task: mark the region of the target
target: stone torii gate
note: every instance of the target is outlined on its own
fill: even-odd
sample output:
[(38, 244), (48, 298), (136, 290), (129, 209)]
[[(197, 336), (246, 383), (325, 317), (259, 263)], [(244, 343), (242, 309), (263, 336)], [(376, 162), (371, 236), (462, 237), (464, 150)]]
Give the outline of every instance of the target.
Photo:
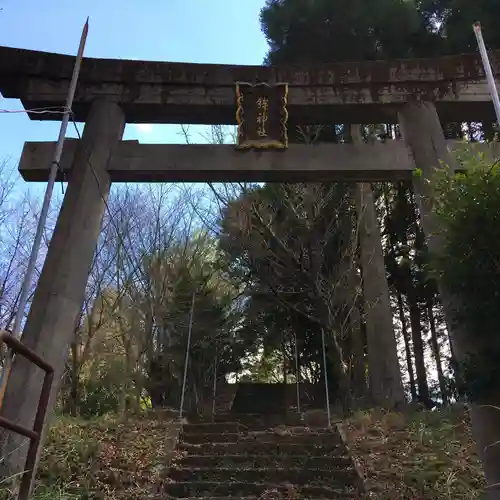
[[(338, 181), (367, 182), (413, 178), (416, 194), (425, 195), (425, 181), (442, 162), (452, 164), (441, 123), (468, 121), (494, 122), (495, 117), (479, 54), (431, 59), (333, 64), (307, 67), (273, 67), (214, 65), (95, 59), (84, 58), (73, 107), (75, 121), (85, 122), (83, 137), (85, 148), (77, 141), (66, 142), (60, 168), (70, 180), (23, 334), (23, 342), (54, 366), (56, 381), (62, 376), (67, 351), (81, 307), (111, 182), (196, 181), (292, 181), (325, 182)], [(405, 140), (378, 144), (348, 144), (292, 145), (281, 151), (246, 150), (238, 152), (232, 145), (153, 145), (121, 140), (126, 123), (235, 124), (237, 105), (236, 82), (277, 84), (285, 81), (288, 86), (287, 104), (289, 129), (298, 125), (400, 123)], [(25, 109), (59, 106), (65, 101), (75, 58), (64, 55), (0, 47), (0, 90), (5, 97), (21, 99)], [(26, 426), (32, 425), (41, 384), (37, 370), (16, 358), (6, 392), (3, 415)], [(47, 181), (55, 143), (26, 143), (19, 168), (26, 181)], [(433, 236), (432, 207), (420, 196), (422, 222), (431, 247), (439, 244)], [(388, 290), (382, 262), (370, 272), (374, 290)], [(457, 328), (452, 337), (456, 355), (468, 348)], [(54, 115), (32, 114), (31, 119), (54, 119)], [(414, 168), (420, 169), (422, 177), (411, 176)], [(492, 63), (500, 59), (499, 51), (492, 54)], [(55, 383), (51, 400), (53, 406), (57, 388)], [(22, 401), (15, 397), (21, 392), (25, 395)], [(487, 444), (478, 436), (480, 448)], [(90, 160), (94, 172), (87, 168)]]

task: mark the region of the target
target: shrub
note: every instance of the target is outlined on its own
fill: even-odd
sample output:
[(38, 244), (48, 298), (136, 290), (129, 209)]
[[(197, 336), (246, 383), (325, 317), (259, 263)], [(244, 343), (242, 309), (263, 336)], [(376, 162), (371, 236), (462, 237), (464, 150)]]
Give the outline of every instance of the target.
[(453, 321), (457, 323), (458, 329), (466, 332), (465, 342), (471, 347), (464, 355), (456, 368), (458, 388), (472, 400), (478, 401), (487, 397), (498, 385), (500, 378), (500, 338), (497, 333), (500, 322), (500, 163), (490, 163), (484, 155), (471, 148), (463, 151), (458, 160), (464, 168), (464, 173), (452, 173), (446, 168), (437, 173), (433, 196), (440, 236), (443, 240), (439, 255), (434, 255), (434, 267), (446, 288), (458, 305), (454, 310)]

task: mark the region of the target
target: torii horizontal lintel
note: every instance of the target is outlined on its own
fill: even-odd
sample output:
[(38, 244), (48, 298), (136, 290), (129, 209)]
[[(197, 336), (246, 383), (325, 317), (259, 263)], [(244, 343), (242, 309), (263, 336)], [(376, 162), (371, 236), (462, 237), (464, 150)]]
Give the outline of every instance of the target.
[[(211, 145), (207, 144), (191, 145), (141, 144), (137, 141), (121, 141), (108, 166), (111, 182), (310, 182), (357, 181), (375, 181), (411, 178), (413, 159), (403, 141), (392, 141), (357, 145), (349, 144), (320, 144), (316, 145), (292, 144), (287, 150), (265, 151), (237, 151), (234, 145)], [(56, 142), (25, 142), (19, 168), (24, 181), (47, 181)], [(59, 181), (69, 178), (79, 140), (69, 139), (65, 144), (60, 164)]]
[[(234, 145), (214, 145), (206, 144), (194, 145), (142, 144), (137, 141), (121, 141), (108, 166), (111, 182), (338, 182), (343, 181), (370, 182), (411, 179), (414, 163), (412, 154), (403, 141), (390, 141), (384, 143), (378, 142), (358, 144), (319, 144), (315, 145), (293, 144), (285, 150), (237, 151)], [(25, 181), (47, 181), (56, 142), (26, 142), (18, 169)], [(79, 141), (75, 139), (68, 139), (65, 144), (57, 180), (68, 180)], [(500, 153), (500, 143), (477, 144), (473, 146), (487, 152), (493, 159)], [(456, 149), (464, 146), (462, 142), (448, 141), (449, 148)]]

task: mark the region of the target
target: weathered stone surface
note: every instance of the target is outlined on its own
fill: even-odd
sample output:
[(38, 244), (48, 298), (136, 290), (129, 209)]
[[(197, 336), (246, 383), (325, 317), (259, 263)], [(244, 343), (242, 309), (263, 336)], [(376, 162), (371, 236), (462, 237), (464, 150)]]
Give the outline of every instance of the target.
[[(262, 80), (271, 83), (287, 82), (293, 86), (316, 85), (343, 85), (365, 83), (432, 82), (454, 80), (475, 80), (484, 78), (484, 70), (478, 53), (472, 53), (433, 58), (407, 59), (387, 61), (344, 62), (319, 65), (250, 66), (147, 61), (97, 58), (84, 58), (81, 71), (81, 82), (96, 82), (158, 83), (200, 85), (220, 85), (231, 86), (237, 81), (255, 83)], [(73, 70), (74, 56), (0, 46), (0, 74), (25, 74), (35, 77), (43, 77), (55, 79), (70, 79)], [(500, 50), (490, 52), (490, 57), (493, 63), (500, 59)]]
[[(236, 151), (234, 145), (180, 145), (140, 144), (134, 141), (123, 141), (107, 166), (112, 182), (188, 181), (192, 182), (237, 181), (272, 181), (276, 182), (297, 181), (327, 182), (344, 179), (361, 180), (410, 179), (414, 161), (402, 140), (383, 143), (353, 145), (349, 144), (331, 144), (311, 145), (291, 144), (286, 151)], [(26, 142), (19, 167), (23, 179), (30, 181), (42, 181), (47, 180), (55, 143), (36, 143)], [(68, 174), (70, 170), (78, 141), (67, 140), (61, 161), (61, 169)], [(62, 181), (65, 177), (60, 173), (59, 177)]]
[[(441, 119), (447, 121), (495, 120), (490, 96), (478, 53), (430, 59), (341, 63), (316, 66), (292, 66), (276, 67), (220, 65), (98, 59), (84, 58), (73, 108), (77, 120), (84, 121), (95, 98), (105, 97), (120, 104), (126, 115), (126, 122), (214, 124), (235, 124), (235, 85), (237, 81), (274, 83), (286, 81), (289, 85), (289, 124), (324, 123), (385, 123), (397, 121), (397, 112), (401, 104), (414, 99), (426, 99), (435, 101)], [(66, 97), (74, 61), (72, 56), (0, 47), (0, 90), (5, 97), (20, 98), (26, 108), (63, 105)], [(55, 119), (54, 115), (31, 115), (32, 120)], [(491, 54), (495, 68), (500, 52), (496, 51)]]
[(316, 433), (318, 432), (303, 433), (305, 434), (284, 432), (281, 434), (263, 431), (259, 432), (242, 432), (236, 433), (217, 433), (195, 434), (183, 433), (182, 438), (183, 442), (187, 444), (203, 444), (207, 442), (216, 443), (233, 443), (242, 444), (255, 442), (257, 440), (262, 443), (270, 443), (279, 445), (288, 443), (298, 445), (322, 446), (331, 445), (337, 445), (341, 442), (338, 436), (330, 432)]
[(346, 456), (332, 456), (328, 457), (320, 456), (296, 455), (292, 456), (252, 455), (231, 455), (221, 456), (219, 455), (209, 456), (188, 455), (182, 458), (182, 465), (185, 467), (198, 467), (227, 468), (230, 466), (247, 469), (266, 467), (297, 467), (313, 469), (321, 469), (326, 467), (328, 469), (353, 470), (353, 465), (352, 460)]
[[(48, 411), (51, 412), (63, 373), (69, 345), (74, 335), (74, 331), (83, 302), (87, 280), (95, 250), (110, 184), (106, 166), (122, 136), (125, 124), (123, 112), (113, 103), (98, 101), (94, 105), (83, 134), (85, 148), (81, 147), (74, 154), (74, 164), (65, 196), (23, 332), (23, 342), (54, 367), (54, 379)], [(18, 356), (14, 362), (1, 411), (2, 416), (27, 427), (31, 427), (36, 413), (42, 380), (38, 369)], [(8, 457), (2, 465), (13, 474), (18, 473), (24, 465), (23, 456), (26, 450), (19, 444), (24, 441), (21, 437), (11, 435), (7, 441), (0, 432), (0, 456)], [(93, 173), (88, 164), (89, 160), (93, 166)]]
[[(179, 457), (170, 469), (164, 490), (168, 498), (246, 498), (274, 498), (286, 493), (285, 498), (360, 498), (364, 492), (363, 480), (350, 456), (339, 428), (312, 430), (304, 426), (287, 426), (285, 418), (278, 427), (261, 432), (251, 425), (247, 427), (230, 420), (220, 423), (186, 424), (179, 445)], [(280, 441), (269, 442), (269, 437), (275, 437), (279, 433)], [(202, 444), (192, 444), (195, 436)]]
[[(319, 145), (291, 144), (286, 151), (236, 151), (234, 145), (183, 145), (141, 144), (137, 141), (121, 141), (107, 167), (112, 182), (169, 182), (262, 181), (273, 182), (298, 181), (323, 182), (340, 181), (373, 182), (377, 181), (411, 179), (415, 165), (410, 149), (401, 141), (389, 141), (385, 143), (361, 144), (323, 144)], [(56, 142), (26, 142), (24, 147), (19, 166), (19, 171), (25, 181), (47, 181)], [(78, 140), (69, 139), (65, 143), (57, 181), (65, 181), (71, 170)], [(478, 151), (484, 152), (493, 162), (500, 155), (500, 143), (478, 144), (472, 146)], [(448, 147), (452, 150), (463, 148), (463, 143), (448, 140)]]
[(198, 445), (183, 443), (179, 444), (179, 449), (193, 455), (199, 455), (220, 456), (244, 454), (273, 456), (277, 455), (296, 456), (300, 456), (309, 455), (335, 457), (342, 456), (344, 451), (343, 447), (337, 444), (319, 445), (309, 445), (288, 443), (278, 444), (271, 442), (259, 442), (255, 440), (252, 442), (230, 443), (213, 443), (211, 442)]

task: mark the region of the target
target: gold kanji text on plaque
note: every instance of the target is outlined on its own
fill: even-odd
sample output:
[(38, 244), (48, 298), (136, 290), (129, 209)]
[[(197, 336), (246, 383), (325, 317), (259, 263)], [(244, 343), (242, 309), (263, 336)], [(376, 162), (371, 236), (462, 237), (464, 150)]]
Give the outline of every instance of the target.
[(266, 149), (270, 148), (279, 149), (284, 149), (288, 147), (287, 123), (288, 119), (287, 103), (288, 99), (288, 84), (282, 83), (271, 85), (264, 83), (251, 84), (239, 81), (236, 85), (236, 99), (237, 105), (236, 118), (238, 126), (237, 137), (237, 149)]

